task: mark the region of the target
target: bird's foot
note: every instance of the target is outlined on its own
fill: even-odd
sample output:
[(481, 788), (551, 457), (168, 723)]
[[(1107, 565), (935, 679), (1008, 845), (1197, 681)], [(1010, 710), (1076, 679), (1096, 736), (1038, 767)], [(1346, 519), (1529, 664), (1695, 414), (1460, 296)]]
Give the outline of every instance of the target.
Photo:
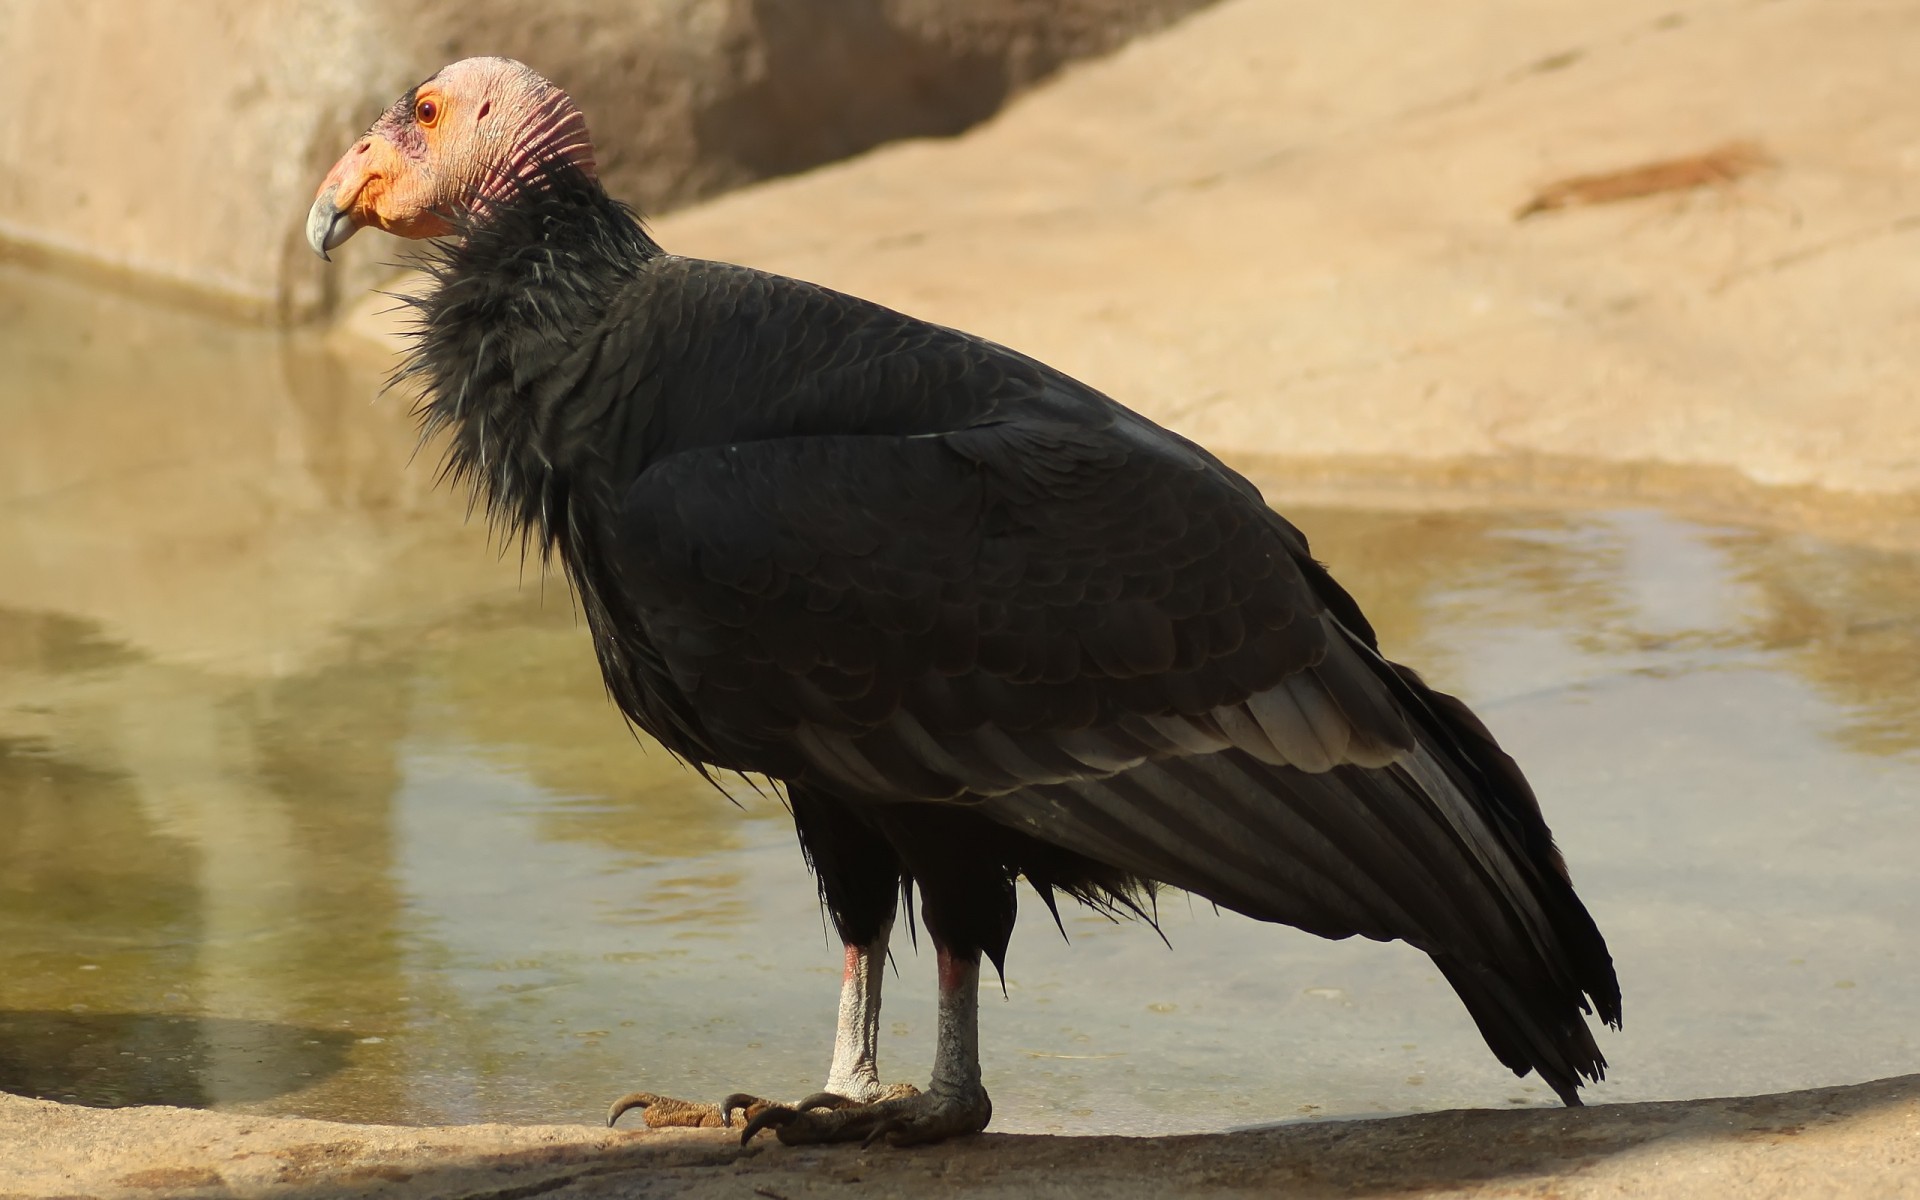
[[(627, 1111), (641, 1109), (645, 1125), (650, 1128), (717, 1128), (730, 1123), (717, 1104), (668, 1097), (648, 1092), (633, 1092), (619, 1098), (610, 1105), (605, 1122), (611, 1128)], [(736, 1106), (747, 1110), (749, 1117), (768, 1106), (770, 1102), (758, 1098), (736, 1094), (727, 1098), (729, 1103), (740, 1099), (746, 1102)]]
[[(908, 1093), (864, 1103), (847, 1101), (840, 1097), (820, 1093), (793, 1107), (771, 1105), (749, 1115), (741, 1140), (743, 1145), (762, 1129), (772, 1129), (782, 1143), (790, 1145), (856, 1141), (869, 1145), (882, 1139), (895, 1146), (923, 1144), (982, 1131), (991, 1119), (992, 1107), (985, 1089), (977, 1085), (965, 1090), (920, 1092), (909, 1085), (896, 1085), (890, 1092), (906, 1088)], [(840, 1103), (817, 1103), (825, 1098)]]
[(911, 1083), (884, 1086), (875, 1084), (858, 1098), (827, 1091), (817, 1092), (793, 1104), (785, 1104), (746, 1093), (733, 1093), (718, 1104), (667, 1097), (648, 1092), (635, 1092), (622, 1096), (609, 1107), (606, 1122), (610, 1128), (629, 1110), (639, 1109), (648, 1128), (706, 1128), (733, 1127), (736, 1112), (751, 1122), (767, 1111), (802, 1113), (818, 1110), (836, 1110), (873, 1102), (911, 1097), (920, 1093)]

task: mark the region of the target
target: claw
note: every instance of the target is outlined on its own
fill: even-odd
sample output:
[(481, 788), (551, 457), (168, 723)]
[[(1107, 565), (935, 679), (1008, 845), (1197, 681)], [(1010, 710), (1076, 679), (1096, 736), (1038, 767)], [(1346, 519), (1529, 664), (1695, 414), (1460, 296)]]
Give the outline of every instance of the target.
[(773, 1129), (783, 1144), (797, 1145), (856, 1140), (868, 1148), (882, 1141), (894, 1146), (916, 1145), (977, 1132), (986, 1126), (991, 1116), (991, 1103), (983, 1089), (968, 1095), (939, 1095), (916, 1092), (906, 1097), (869, 1103), (852, 1102), (834, 1093), (816, 1094), (795, 1107), (770, 1106), (752, 1115), (741, 1137), (743, 1146), (762, 1130)]
[(608, 1127), (612, 1127), (625, 1112), (634, 1109), (644, 1110), (646, 1127), (658, 1129), (671, 1127), (690, 1128), (714, 1127), (722, 1122), (723, 1116), (714, 1105), (688, 1101), (647, 1092), (635, 1092), (621, 1097), (610, 1106), (607, 1116)]
[[(644, 1110), (646, 1127), (741, 1128), (740, 1141), (744, 1146), (763, 1130), (774, 1129), (784, 1144), (806, 1144), (831, 1141), (862, 1141), (867, 1147), (883, 1139), (894, 1145), (906, 1145), (979, 1130), (990, 1113), (990, 1102), (980, 1092), (977, 1114), (964, 1111), (946, 1112), (953, 1104), (924, 1094), (910, 1084), (896, 1084), (883, 1090), (880, 1100), (858, 1100), (838, 1092), (820, 1090), (791, 1106), (745, 1092), (730, 1093), (718, 1105), (688, 1101), (646, 1092), (631, 1092), (610, 1104), (606, 1120), (610, 1128), (629, 1110)], [(736, 1110), (746, 1118), (743, 1128), (733, 1122)]]
[(621, 1116), (628, 1111), (637, 1108), (642, 1110), (661, 1099), (656, 1094), (644, 1092), (634, 1092), (622, 1096), (610, 1105), (606, 1117), (606, 1126), (612, 1128)]
[(869, 1148), (895, 1130), (905, 1128), (904, 1123), (894, 1118), (887, 1118), (878, 1122), (862, 1141), (861, 1145), (863, 1150)]
[(758, 1113), (751, 1117), (741, 1135), (740, 1142), (743, 1147), (760, 1131), (770, 1128), (778, 1129), (799, 1117), (799, 1112), (780, 1106), (770, 1105)]
[(772, 1103), (759, 1097), (742, 1092), (736, 1092), (729, 1095), (718, 1105), (722, 1126), (728, 1128), (733, 1127), (732, 1114), (737, 1108), (744, 1114), (757, 1105), (767, 1106)]

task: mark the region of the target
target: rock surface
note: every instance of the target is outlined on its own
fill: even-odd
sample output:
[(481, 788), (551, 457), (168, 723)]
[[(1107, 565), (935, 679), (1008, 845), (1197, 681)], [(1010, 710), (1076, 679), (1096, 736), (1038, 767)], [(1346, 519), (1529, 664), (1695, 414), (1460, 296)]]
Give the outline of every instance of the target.
[(319, 175), (395, 96), (449, 60), (475, 53), (511, 54), (564, 81), (592, 115), (612, 182), (667, 208), (764, 176), (805, 168), (901, 136), (951, 134), (991, 114), (1009, 95), (1071, 59), (1109, 50), (1140, 30), (1160, 26), (1205, 0), (967, 0), (635, 0), (438, 0), (402, 5), (366, 0), (287, 0), (269, 5), (210, 0), (158, 5), (109, 0), (0, 0), (0, 250), (86, 262), (193, 289), (237, 312), (290, 320), (329, 310), (337, 296), (359, 296), (392, 246), (345, 255), (351, 269), (323, 272), (299, 233)]
[(870, 1197), (1293, 1197), (1631, 1197), (1899, 1197), (1920, 1177), (1920, 1075), (1860, 1085), (1771, 1096), (1563, 1110), (1472, 1110), (1360, 1122), (1307, 1123), (1225, 1134), (1143, 1139), (989, 1135), (923, 1148), (786, 1148), (763, 1139), (742, 1150), (728, 1131), (612, 1132), (583, 1126), (411, 1128), (342, 1125), (152, 1108), (105, 1112), (0, 1096), (0, 1195), (12, 1197), (303, 1196), (478, 1197), (796, 1197), (853, 1192)]
[[(1467, 7), (1410, 0), (1232, 0), (1061, 79), (955, 142), (901, 144), (804, 176), (754, 187), (657, 222), (669, 248), (800, 275), (995, 338), (1058, 365), (1222, 452), (1328, 459), (1397, 476), (1410, 464), (1545, 460), (1532, 474), (1554, 484), (1570, 462), (1723, 467), (1753, 483), (1888, 497), (1920, 490), (1920, 337), (1920, 108), (1911, 103), (1911, 64), (1920, 59), (1920, 15), (1911, 6), (1802, 0), (1674, 6), (1669, 0), (1480, 0)], [(1692, 157), (1695, 188), (1515, 218), (1557, 181)], [(1748, 174), (1697, 169), (1744, 142)]]

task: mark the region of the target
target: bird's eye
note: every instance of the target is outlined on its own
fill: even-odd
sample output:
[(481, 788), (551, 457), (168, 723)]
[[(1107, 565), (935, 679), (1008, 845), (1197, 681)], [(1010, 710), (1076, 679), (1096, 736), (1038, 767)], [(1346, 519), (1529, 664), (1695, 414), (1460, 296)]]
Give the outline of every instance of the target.
[(421, 99), (416, 104), (414, 114), (417, 123), (424, 127), (431, 127), (435, 122), (439, 114), (438, 104), (431, 99)]

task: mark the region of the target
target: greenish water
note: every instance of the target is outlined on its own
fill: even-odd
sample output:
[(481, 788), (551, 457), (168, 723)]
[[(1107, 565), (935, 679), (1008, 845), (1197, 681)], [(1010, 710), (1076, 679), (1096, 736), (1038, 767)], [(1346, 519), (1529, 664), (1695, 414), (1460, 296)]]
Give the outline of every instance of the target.
[[(740, 788), (735, 806), (627, 733), (605, 699), (564, 590), (497, 558), (417, 462), (401, 401), (368, 402), (382, 373), (301, 341), (250, 333), (0, 268), (0, 1089), (94, 1105), (162, 1103), (373, 1121), (595, 1121), (610, 1097), (633, 1088), (714, 1098), (737, 1088), (798, 1096), (824, 1077), (840, 964), (778, 802)], [(1622, 1100), (1777, 1090), (1920, 1070), (1920, 882), (1920, 558), (1640, 511), (1371, 511), (1290, 508), (1398, 656), (1472, 698), (1533, 777), (1579, 884), (1617, 952), (1628, 1025), (1603, 1041), (1615, 1070), (1593, 1099)], [(983, 1056), (999, 1129), (1150, 1132), (1453, 1106), (1547, 1103), (1546, 1089), (1502, 1072), (1426, 959), (1402, 946), (1325, 942), (1172, 898), (1162, 907), (1170, 950), (1148, 929), (1069, 912), (1067, 944), (1036, 904), (1023, 911), (1004, 993), (983, 1000)], [(932, 1043), (932, 962), (901, 939), (884, 1019), (883, 1071), (922, 1081)]]

